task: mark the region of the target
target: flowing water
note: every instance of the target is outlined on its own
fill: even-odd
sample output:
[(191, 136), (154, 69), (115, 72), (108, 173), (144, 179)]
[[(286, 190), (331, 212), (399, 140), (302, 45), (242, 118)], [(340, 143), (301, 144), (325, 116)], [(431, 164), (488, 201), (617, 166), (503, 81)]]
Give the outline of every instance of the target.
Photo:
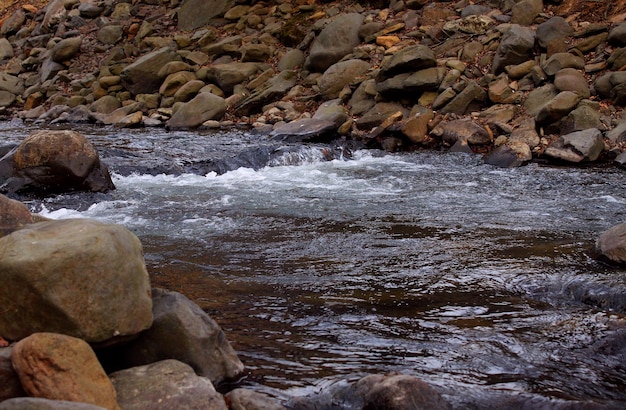
[[(483, 164), (479, 156), (431, 152), (391, 154), (356, 149), (350, 158), (328, 160), (318, 146), (279, 150), (264, 167), (242, 167), (225, 173), (188, 173), (204, 164), (269, 145), (265, 137), (246, 133), (169, 133), (159, 130), (128, 131), (84, 129), (114, 174), (117, 191), (104, 195), (65, 195), (30, 204), (51, 218), (86, 217), (125, 225), (141, 238), (153, 284), (183, 293), (200, 305), (222, 326), (248, 370), (241, 385), (285, 398), (319, 393), (342, 381), (373, 373), (398, 372), (418, 376), (436, 388), (456, 408), (556, 408), (564, 403), (603, 404), (615, 409), (626, 405), (626, 271), (596, 261), (593, 243), (601, 232), (626, 220), (625, 172), (611, 168), (553, 168), (533, 164), (517, 169), (500, 169)], [(4, 125), (5, 141), (18, 142), (28, 132), (13, 125)]]

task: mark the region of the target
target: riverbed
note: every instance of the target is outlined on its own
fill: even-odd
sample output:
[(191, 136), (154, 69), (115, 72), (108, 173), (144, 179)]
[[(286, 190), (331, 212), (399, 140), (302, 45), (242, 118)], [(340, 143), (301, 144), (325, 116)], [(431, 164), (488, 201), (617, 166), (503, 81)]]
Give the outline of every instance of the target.
[[(168, 132), (153, 129), (127, 130), (82, 128), (82, 132), (94, 142), (113, 175), (117, 190), (108, 194), (70, 194), (28, 203), (33, 209), (50, 218), (86, 217), (125, 225), (141, 239), (153, 285), (182, 292), (201, 306), (221, 325), (247, 368), (241, 385), (284, 398), (321, 393), (330, 386), (371, 373), (397, 372), (418, 376), (436, 388), (456, 408), (497, 408), (508, 400), (555, 405), (571, 402), (626, 406), (626, 271), (596, 260), (593, 243), (602, 231), (626, 220), (625, 171), (610, 167), (553, 167), (537, 164), (504, 170), (483, 164), (481, 156), (440, 152), (388, 153), (350, 148), (330, 161), (326, 151), (338, 148), (314, 145), (277, 147), (263, 135), (243, 130), (224, 132)], [(189, 172), (208, 168), (199, 166), (260, 148), (277, 153), (263, 166), (244, 166), (224, 172)], [(19, 142), (29, 131), (18, 124), (3, 124), (4, 142)]]

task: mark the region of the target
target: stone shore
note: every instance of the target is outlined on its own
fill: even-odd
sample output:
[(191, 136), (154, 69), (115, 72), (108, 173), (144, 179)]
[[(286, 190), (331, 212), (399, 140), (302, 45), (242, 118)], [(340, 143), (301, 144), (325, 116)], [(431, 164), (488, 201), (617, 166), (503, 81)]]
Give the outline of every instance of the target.
[(249, 127), (278, 140), (301, 141), (357, 140), (366, 146), (388, 150), (453, 149), (487, 154), (484, 161), (501, 167), (518, 166), (530, 161), (575, 164), (598, 161), (625, 164), (626, 121), (621, 117), (626, 97), (626, 23), (626, 1), (594, 2), (593, 9), (576, 0), (525, 0), (445, 1), (401, 0), (386, 2), (375, 0), (322, 2), (298, 0), (251, 2), (228, 0), (173, 0), (103, 1), (53, 0), (41, 8), (18, 2), (3, 19), (0, 34), (0, 106), (4, 117), (42, 124), (87, 123), (126, 127), (166, 127), (170, 129)]

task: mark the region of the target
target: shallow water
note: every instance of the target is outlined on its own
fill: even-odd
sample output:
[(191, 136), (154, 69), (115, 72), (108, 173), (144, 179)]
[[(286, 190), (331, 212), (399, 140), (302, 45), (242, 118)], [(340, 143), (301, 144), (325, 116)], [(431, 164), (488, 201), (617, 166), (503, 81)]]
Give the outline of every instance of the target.
[[(243, 385), (283, 397), (313, 394), (346, 379), (352, 380), (368, 373), (397, 372), (415, 375), (432, 384), (457, 408), (504, 408), (510, 397), (527, 405), (554, 406), (570, 401), (626, 406), (626, 271), (605, 265), (594, 259), (593, 244), (599, 233), (626, 220), (626, 187), (623, 170), (554, 168), (532, 165), (515, 169), (499, 169), (483, 164), (479, 156), (431, 152), (390, 155), (372, 151), (355, 151), (351, 160), (324, 161), (317, 146), (291, 152), (260, 169), (242, 168), (221, 174), (186, 174), (186, 164), (222, 157), (269, 143), (264, 137), (241, 132), (225, 134), (166, 133), (158, 130), (124, 131), (84, 129), (114, 173), (115, 193), (94, 196), (66, 195), (30, 204), (52, 218), (87, 217), (125, 225), (141, 238), (153, 284), (182, 292), (208, 311), (222, 326), (248, 370)], [(19, 141), (24, 130), (5, 124), (5, 142)]]

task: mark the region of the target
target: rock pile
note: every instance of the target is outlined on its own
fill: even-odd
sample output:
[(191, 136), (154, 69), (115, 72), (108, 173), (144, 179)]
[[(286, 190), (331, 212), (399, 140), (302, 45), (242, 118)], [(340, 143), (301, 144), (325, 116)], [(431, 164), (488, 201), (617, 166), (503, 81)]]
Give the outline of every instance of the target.
[[(391, 151), (397, 150), (450, 147), (487, 153), (486, 162), (501, 166), (517, 166), (534, 159), (575, 164), (609, 159), (625, 164), (626, 123), (620, 118), (626, 99), (626, 22), (626, 2), (554, 0), (485, 0), (476, 5), (467, 0), (433, 2), (420, 0), (310, 2), (293, 0), (254, 2), (184, 0), (180, 1), (54, 0), (41, 9), (31, 6), (14, 7), (0, 27), (0, 104), (6, 116), (43, 123), (91, 123), (121, 126), (163, 126), (173, 129), (248, 125), (277, 138), (299, 140), (349, 138)], [(332, 119), (315, 117), (319, 105), (333, 100), (338, 110)]]

